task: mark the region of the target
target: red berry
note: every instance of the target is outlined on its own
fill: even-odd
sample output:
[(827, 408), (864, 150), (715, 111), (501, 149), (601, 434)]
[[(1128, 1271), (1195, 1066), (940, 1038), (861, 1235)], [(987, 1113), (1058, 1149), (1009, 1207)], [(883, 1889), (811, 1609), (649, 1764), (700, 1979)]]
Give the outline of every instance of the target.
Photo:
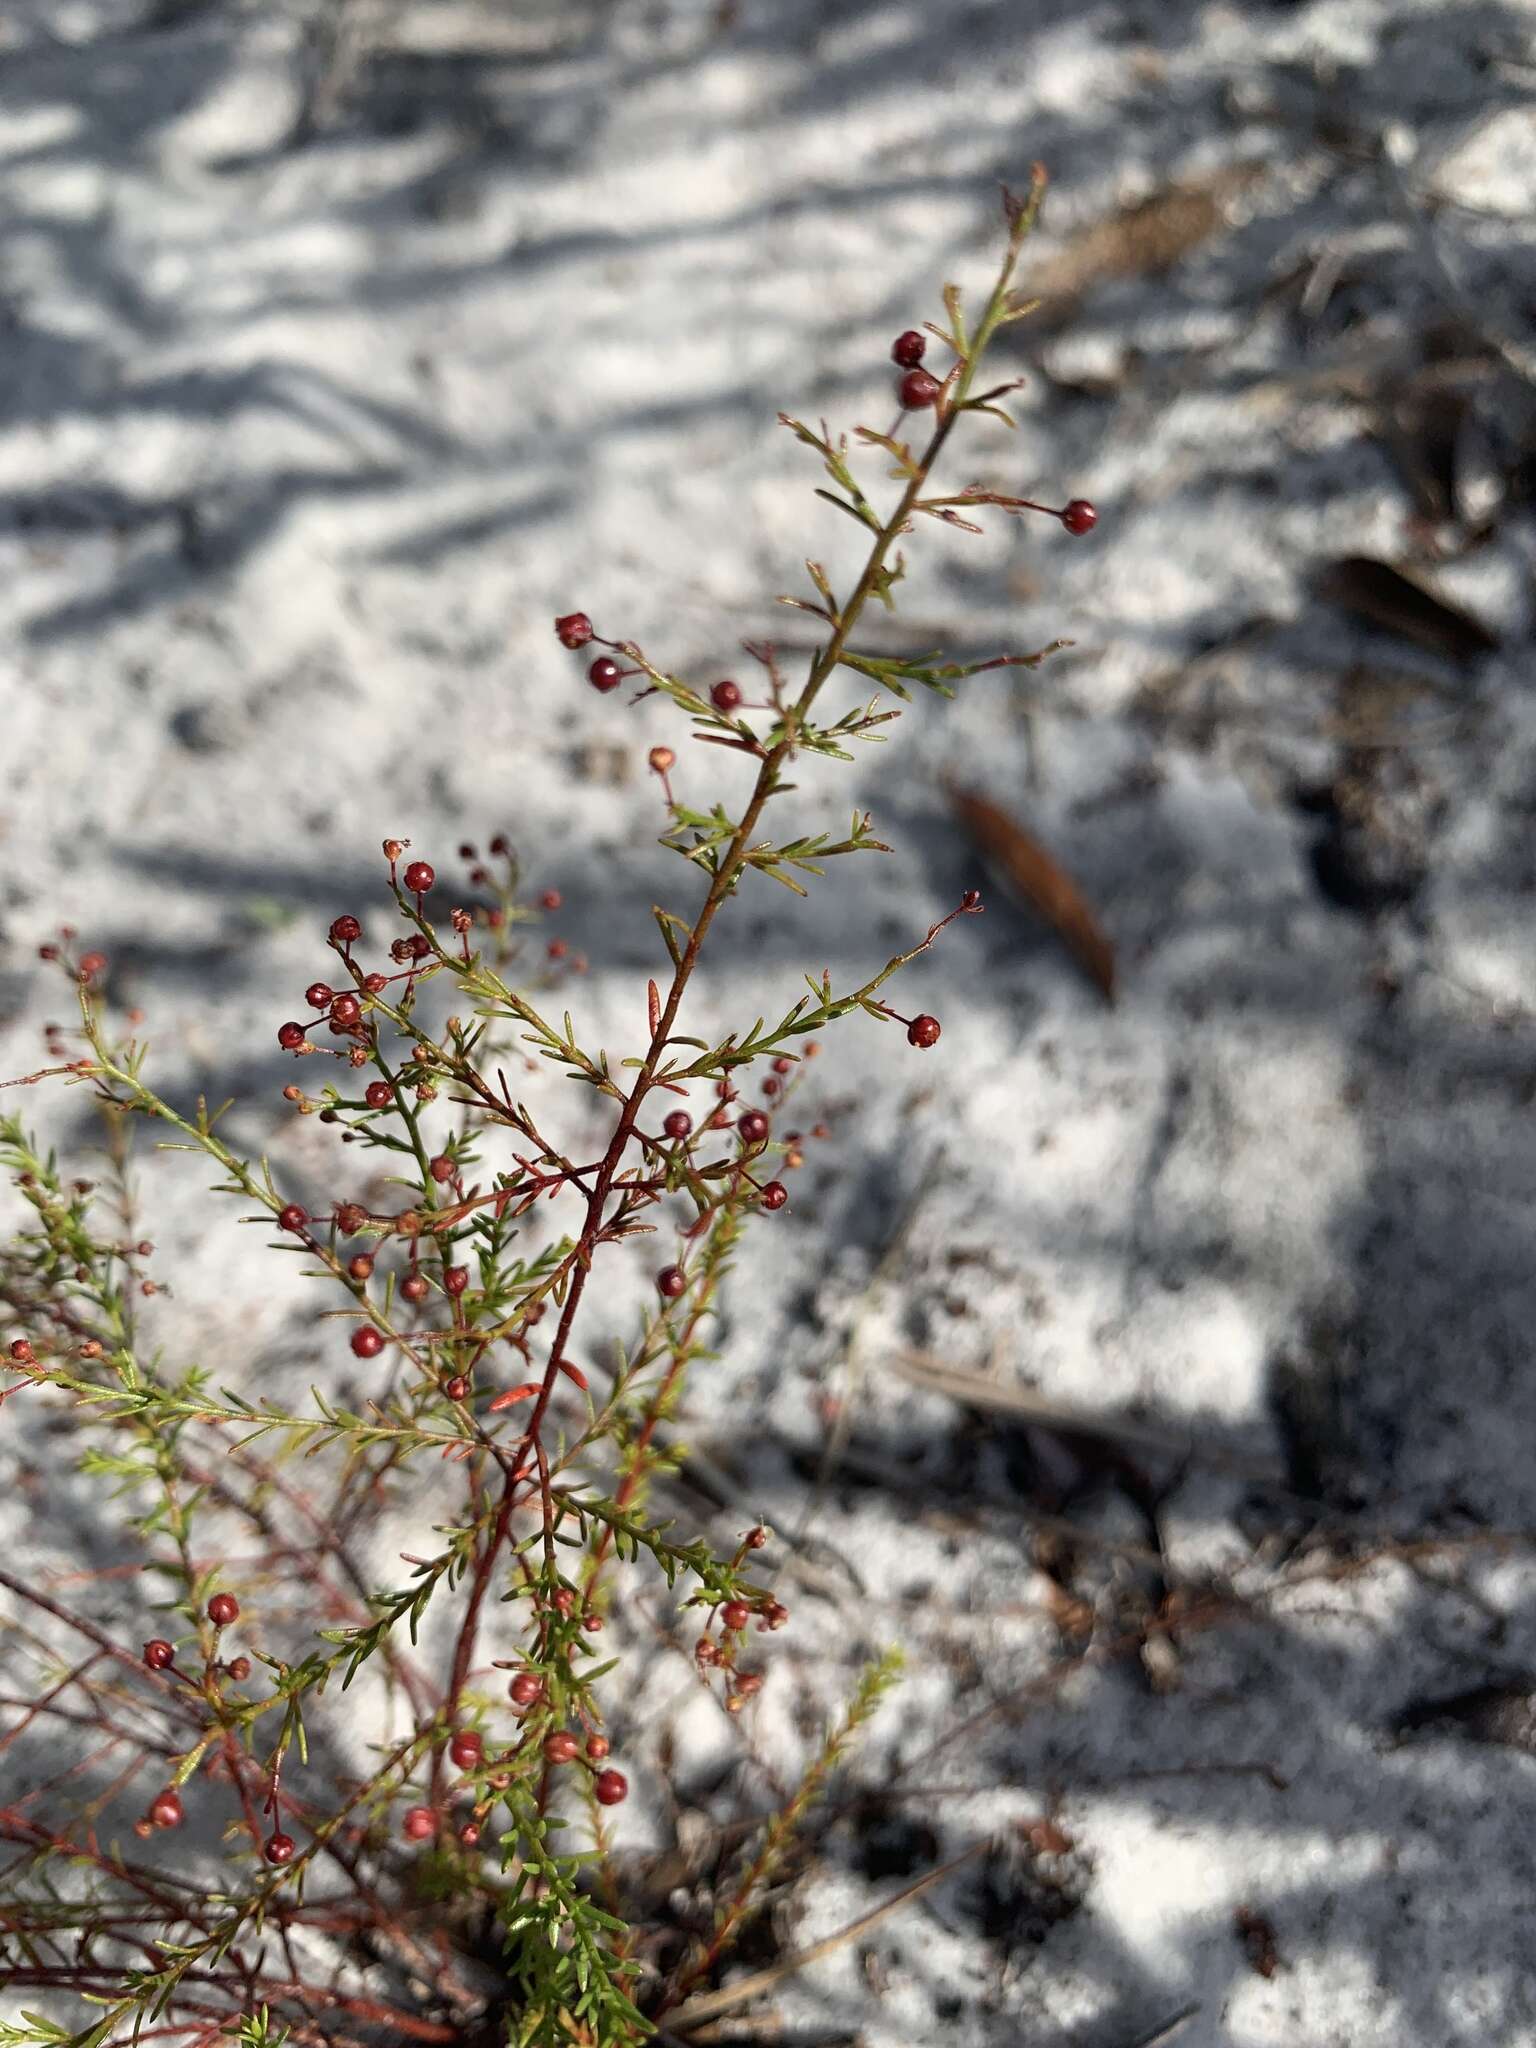
[(99, 951), (92, 951), (82, 954), (79, 964), (79, 972), (81, 980), (88, 980), (104, 971), (107, 965), (107, 956)]
[(656, 746), (651, 749), (648, 756), (648, 763), (652, 771), (660, 775), (667, 775), (676, 763), (676, 755), (671, 748), (664, 746)]
[(930, 1014), (924, 1013), (914, 1018), (908, 1026), (907, 1035), (909, 1044), (922, 1049), (929, 1049), (937, 1043), (941, 1035), (941, 1026), (939, 1020)]
[(1060, 514), (1061, 522), (1068, 532), (1077, 536), (1085, 535), (1095, 527), (1098, 515), (1092, 502), (1082, 499), (1074, 499), (1067, 504)]
[(750, 1618), (751, 1611), (745, 1603), (733, 1600), (724, 1603), (720, 1610), (720, 1617), (724, 1627), (731, 1630), (740, 1630), (746, 1626)]
[(980, 891), (973, 888), (963, 892), (960, 905), (961, 910), (967, 913), (980, 913), (984, 908)]
[(365, 1101), (368, 1107), (377, 1110), (388, 1108), (393, 1100), (393, 1092), (389, 1084), (382, 1080), (369, 1083), (365, 1091)]
[(362, 1013), (361, 1003), (355, 995), (343, 994), (336, 997), (331, 1009), (331, 1022), (343, 1028), (350, 1028), (360, 1021)]
[(214, 1595), (208, 1602), (207, 1613), (210, 1620), (219, 1628), (230, 1626), (238, 1619), (240, 1612), (239, 1603), (235, 1596), (227, 1593), (220, 1593)]
[(385, 1340), (379, 1331), (370, 1325), (362, 1325), (354, 1331), (350, 1339), (350, 1347), (355, 1356), (361, 1359), (370, 1359), (379, 1355), (384, 1348)]
[(173, 1663), (175, 1654), (173, 1645), (165, 1639), (151, 1639), (143, 1645), (143, 1660), (147, 1667), (153, 1670), (162, 1670), (167, 1668)]
[(628, 1781), (619, 1770), (609, 1768), (599, 1773), (594, 1784), (595, 1795), (599, 1803), (609, 1806), (618, 1805), (627, 1797)]
[(469, 1391), (469, 1383), (467, 1378), (457, 1374), (446, 1381), (443, 1390), (445, 1397), (452, 1401), (461, 1402), (467, 1398)]
[(473, 1848), (478, 1844), (480, 1837), (480, 1827), (473, 1822), (467, 1822), (458, 1830), (458, 1840), (466, 1847)]
[(467, 1769), (477, 1766), (483, 1758), (483, 1737), (475, 1730), (461, 1730), (454, 1735), (449, 1746), (450, 1761), (458, 1768)]
[[(593, 636), (593, 627), (590, 618), (581, 611), (556, 617), (554, 629), (563, 646), (573, 651), (585, 645)], [(498, 851), (493, 843), (492, 852)]]
[(891, 352), (892, 360), (903, 369), (915, 369), (921, 362), (926, 352), (927, 342), (925, 335), (916, 330), (906, 330), (898, 336), (892, 346)]
[(454, 1161), (448, 1155), (438, 1155), (430, 1161), (430, 1176), (439, 1183), (445, 1183), (453, 1179), (456, 1169)]
[(35, 1355), (30, 1341), (24, 1337), (19, 1337), (11, 1341), (9, 1348), (9, 1356), (15, 1362), (28, 1364), (35, 1363)]
[(274, 1832), (264, 1844), (263, 1854), (267, 1862), (275, 1866), (284, 1866), (292, 1860), (296, 1850), (296, 1844), (292, 1838), (281, 1832)]
[(277, 1035), (280, 1046), (285, 1050), (296, 1051), (306, 1043), (308, 1035), (304, 1026), (296, 1021), (288, 1021), (281, 1026)]
[(734, 1682), (739, 1693), (751, 1697), (761, 1690), (763, 1681), (760, 1674), (738, 1671), (734, 1675)]
[(428, 893), (433, 887), (436, 879), (433, 867), (425, 861), (413, 861), (404, 870), (403, 881), (407, 890), (419, 895)]
[(791, 1058), (782, 1055), (775, 1058), (773, 1065), (774, 1072), (780, 1075), (785, 1075), (791, 1072), (795, 1063)]
[(586, 1753), (589, 1759), (600, 1762), (610, 1754), (611, 1744), (608, 1738), (600, 1733), (593, 1733), (588, 1738), (586, 1744)]
[(344, 946), (357, 942), (361, 936), (361, 927), (357, 917), (350, 915), (342, 915), (333, 920), (329, 928), (329, 938), (335, 945)]
[(696, 1659), (701, 1665), (710, 1666), (718, 1665), (721, 1660), (719, 1648), (711, 1637), (703, 1636), (696, 1641), (694, 1653)]
[(302, 1230), (308, 1219), (307, 1213), (299, 1204), (291, 1203), (284, 1206), (280, 1211), (277, 1218), (278, 1227), (286, 1231), (295, 1232)]
[(542, 1681), (532, 1673), (524, 1672), (513, 1677), (508, 1689), (511, 1702), (520, 1709), (527, 1709), (541, 1698), (543, 1691)]
[(548, 889), (541, 893), (540, 899), (541, 907), (547, 912), (553, 913), (561, 908), (563, 900), (560, 891), (553, 889)]
[(428, 1283), (421, 1273), (412, 1273), (401, 1283), (401, 1293), (407, 1299), (413, 1302), (418, 1302), (425, 1298), (428, 1291)]
[(426, 1840), (436, 1833), (437, 1818), (433, 1809), (426, 1806), (417, 1806), (407, 1810), (402, 1823), (403, 1834), (410, 1840)]
[(746, 1546), (751, 1549), (756, 1550), (766, 1547), (769, 1540), (769, 1533), (766, 1527), (758, 1525), (747, 1532), (743, 1540)]
[(676, 1300), (687, 1290), (687, 1277), (682, 1268), (674, 1265), (662, 1270), (656, 1277), (656, 1285), (659, 1293), (665, 1300)]
[(738, 1129), (744, 1141), (750, 1145), (760, 1144), (767, 1139), (770, 1128), (769, 1119), (761, 1110), (750, 1109), (741, 1116), (738, 1122)]
[(910, 410), (923, 409), (934, 405), (939, 397), (941, 385), (928, 371), (918, 368), (911, 368), (898, 381), (897, 393), (901, 407)]
[(361, 1231), (367, 1220), (367, 1213), (359, 1204), (343, 1202), (335, 1208), (334, 1219), (338, 1230), (345, 1235), (356, 1235)]
[(618, 663), (608, 657), (600, 657), (589, 666), (588, 681), (599, 691), (605, 693), (614, 689), (622, 681), (623, 673)]
[(770, 1629), (776, 1629), (787, 1623), (789, 1616), (788, 1608), (776, 1600), (770, 1600), (763, 1609), (763, 1625)]
[(355, 1281), (363, 1282), (372, 1277), (375, 1264), (374, 1258), (371, 1254), (361, 1253), (352, 1257), (348, 1263), (348, 1273)]
[(743, 693), (739, 685), (733, 681), (728, 679), (717, 682), (710, 691), (711, 701), (717, 710), (726, 713), (734, 712), (743, 702)]
[(691, 1115), (686, 1110), (678, 1109), (669, 1113), (664, 1121), (663, 1129), (667, 1136), (679, 1141), (688, 1138), (694, 1125)]
[(446, 1293), (451, 1297), (462, 1296), (469, 1284), (469, 1272), (466, 1266), (450, 1266), (444, 1269), (443, 1282)]
[(242, 1682), (249, 1678), (252, 1666), (248, 1658), (241, 1656), (231, 1661), (227, 1667), (229, 1676), (236, 1682)]
[(325, 1009), (332, 1003), (335, 993), (328, 984), (316, 981), (305, 990), (305, 999), (314, 1009)]
[(183, 1803), (176, 1789), (168, 1787), (155, 1796), (148, 1810), (148, 1817), (156, 1828), (168, 1829), (179, 1826), (184, 1818)]
[(765, 1184), (760, 1191), (760, 1204), (766, 1210), (775, 1211), (782, 1207), (788, 1199), (788, 1191), (781, 1182), (774, 1180)]
[(546, 1737), (543, 1746), (543, 1754), (548, 1762), (559, 1765), (573, 1761), (579, 1754), (579, 1744), (575, 1736), (567, 1731), (555, 1731)]

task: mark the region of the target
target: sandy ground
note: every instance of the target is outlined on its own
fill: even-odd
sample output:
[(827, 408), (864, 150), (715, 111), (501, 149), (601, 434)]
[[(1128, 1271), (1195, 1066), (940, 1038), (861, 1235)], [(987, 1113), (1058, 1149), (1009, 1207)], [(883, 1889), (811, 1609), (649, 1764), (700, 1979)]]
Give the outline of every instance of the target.
[[(1005, 344), (1022, 430), (978, 432), (962, 474), (1102, 510), (1090, 541), (1039, 524), (916, 537), (902, 614), (870, 638), (979, 657), (1068, 635), (1076, 648), (1027, 683), (980, 677), (954, 705), (923, 702), (854, 771), (807, 771), (798, 814), (819, 827), (867, 804), (894, 856), (853, 864), (802, 904), (763, 885), (722, 929), (695, 1015), (739, 1022), (793, 999), (803, 969), (866, 972), (979, 882), (992, 900), (913, 970), (904, 993), (946, 1027), (931, 1056), (862, 1020), (838, 1034), (812, 1095), (833, 1129), (744, 1263), (687, 1423), (702, 1462), (802, 1544), (752, 1743), (787, 1767), (808, 1707), (836, 1704), (865, 1650), (899, 1639), (912, 1665), (774, 1932), (800, 1948), (997, 1828), (1010, 1843), (778, 1990), (794, 2041), (1129, 2048), (1193, 2005), (1179, 2048), (1535, 2042), (1533, 1762), (1484, 1718), (1398, 1740), (1395, 1719), (1417, 1699), (1536, 1683), (1532, 1489), (1536, 720), (1528, 691), (1536, 422), (1536, 66), (1530, 5), (1404, 0), (683, 4), (237, 6), (13, 0), (0, 25), (0, 615), (4, 629), (0, 1073), (36, 1065), (37, 1022), (60, 1003), (34, 949), (65, 918), (113, 957), (112, 999), (147, 1011), (165, 1087), (239, 1097), (232, 1129), (313, 1193), (333, 1169), (312, 1125), (294, 1137), (273, 1032), (317, 970), (328, 917), (378, 900), (377, 842), (396, 831), (448, 869), (456, 841), (510, 831), (592, 970), (577, 992), (585, 1040), (631, 1051), (657, 950), (648, 905), (689, 901), (643, 760), (669, 721), (584, 690), (548, 619), (579, 604), (683, 674), (726, 674), (744, 635), (806, 636), (769, 602), (812, 552), (843, 573), (856, 550), (774, 413), (888, 424), (889, 335), (990, 275), (997, 184), (1044, 158), (1056, 185), (1036, 253), (1047, 306)], [(157, 1177), (167, 1342), (270, 1391), (316, 1377), (295, 1305), (180, 1163)], [(948, 779), (1005, 805), (1077, 877), (1115, 942), (1121, 999), (1107, 1008), (1040, 920), (996, 890), (950, 813)], [(712, 1784), (734, 1738), (653, 1643), (629, 1735), (637, 1845), (664, 1832), (656, 1745), (678, 1742), (680, 1797), (718, 1814), (761, 1783)], [(1338, 600), (1355, 555), (1409, 563), (1482, 623), (1387, 633)], [(1107, 1440), (982, 1413), (900, 1377), (903, 1349), (1101, 1416)], [(1167, 1591), (1224, 1608), (1160, 1655), (1090, 1658), (1059, 1688), (1038, 1685), (1066, 1648), (1108, 1647)], [(67, 1514), (41, 1535), (6, 1484), (0, 1529), (46, 1573), (73, 1555)], [(733, 795), (729, 766), (688, 758), (689, 795)], [(94, 1612), (132, 1633), (133, 1597), (108, 1583)]]

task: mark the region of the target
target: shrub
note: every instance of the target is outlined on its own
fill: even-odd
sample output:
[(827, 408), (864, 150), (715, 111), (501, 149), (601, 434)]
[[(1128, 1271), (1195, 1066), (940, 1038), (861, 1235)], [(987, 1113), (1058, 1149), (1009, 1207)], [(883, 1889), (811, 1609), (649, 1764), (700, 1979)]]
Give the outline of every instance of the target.
[[(976, 892), (855, 987), (816, 977), (782, 1015), (710, 1042), (683, 1029), (684, 1002), (718, 916), (759, 876), (800, 892), (831, 863), (881, 848), (869, 820), (774, 843), (763, 822), (793, 763), (847, 760), (900, 714), (888, 703), (993, 668), (1036, 665), (1051, 649), (966, 664), (861, 652), (854, 635), (872, 600), (890, 606), (903, 565), (894, 543), (924, 517), (976, 531), (976, 509), (1048, 510), (992, 491), (935, 491), (933, 467), (962, 420), (999, 416), (1007, 387), (976, 389), (987, 342), (1023, 312), (1012, 277), (1044, 187), (1038, 172), (1026, 199), (1004, 195), (1009, 236), (999, 277), (974, 328), (947, 287), (945, 324), (896, 338), (897, 397), (926, 443), (859, 428), (900, 488), (888, 513), (864, 493), (846, 439), (785, 419), (826, 470), (819, 496), (867, 532), (867, 559), (842, 599), (821, 565), (808, 563), (820, 646), (795, 686), (770, 645), (748, 647), (759, 680), (694, 687), (574, 610), (555, 623), (593, 688), (667, 697), (692, 742), (748, 756), (756, 781), (740, 815), (682, 801), (672, 747), (652, 750), (671, 849), (695, 870), (703, 895), (690, 914), (655, 910), (663, 966), (647, 988), (647, 1050), (616, 1065), (542, 999), (577, 968), (558, 939), (537, 953), (510, 846), (463, 847), (469, 885), (458, 895), (402, 840), (382, 848), (400, 933), (382, 955), (350, 907), (329, 923), (330, 964), (276, 1034), (298, 1075), (283, 1094), (345, 1140), (333, 1199), (313, 1214), (223, 1141), (218, 1112), (177, 1110), (146, 1079), (146, 1047), (121, 1033), (101, 990), (109, 963), (65, 938), (44, 950), (78, 986), (82, 1039), (48, 1070), (91, 1092), (106, 1124), (106, 1169), (72, 1179), (12, 1116), (0, 1121), (0, 1150), (31, 1215), (0, 1251), (5, 1396), (52, 1391), (78, 1423), (82, 1470), (124, 1517), (124, 1549), (159, 1586), (135, 1641), (117, 1639), (8, 1567), (0, 1575), (13, 1603), (5, 1749), (49, 1735), (56, 1768), (1, 1806), (0, 1956), (24, 2008), (2, 2039), (90, 2047), (144, 2037), (617, 2045), (641, 2041), (726, 1955), (829, 1771), (896, 1673), (894, 1655), (872, 1667), (796, 1788), (747, 1850), (709, 1925), (667, 1963), (622, 1913), (607, 1816), (625, 1803), (630, 1775), (604, 1729), (617, 1681), (604, 1634), (649, 1575), (673, 1589), (698, 1673), (733, 1715), (749, 1708), (788, 1613), (763, 1566), (771, 1532), (753, 1523), (728, 1547), (678, 1540), (650, 1503), (675, 1451), (667, 1428), (746, 1227), (784, 1207), (804, 1139), (784, 1126), (823, 1033), (857, 1010), (896, 1026), (925, 1055), (940, 1043), (940, 1019), (900, 1016), (883, 993), (899, 969), (982, 903)], [(217, 1389), (202, 1367), (173, 1368), (140, 1341), (140, 1299), (155, 1289), (128, 1182), (131, 1131), (141, 1122), (217, 1166), (217, 1184), (325, 1285), (312, 1408)], [(574, 1358), (598, 1262), (635, 1254), (680, 1217), (643, 1319), (597, 1386)], [(599, 1157), (581, 1160), (510, 1091), (503, 1062), (527, 1047), (606, 1103), (612, 1126)], [(362, 1554), (412, 1473), (428, 1488), (440, 1543), (381, 1592)], [(360, 1200), (356, 1150), (390, 1170), (399, 1201)], [(376, 1395), (351, 1409), (324, 1389), (367, 1366)], [(331, 1761), (354, 1731), (372, 1745), (362, 1774)], [(887, 693), (843, 707), (826, 702), (845, 676)], [(1078, 499), (1052, 515), (1084, 534), (1094, 513)], [(427, 1015), (446, 988), (453, 1011), (436, 1027)], [(932, 336), (949, 361), (925, 368)]]

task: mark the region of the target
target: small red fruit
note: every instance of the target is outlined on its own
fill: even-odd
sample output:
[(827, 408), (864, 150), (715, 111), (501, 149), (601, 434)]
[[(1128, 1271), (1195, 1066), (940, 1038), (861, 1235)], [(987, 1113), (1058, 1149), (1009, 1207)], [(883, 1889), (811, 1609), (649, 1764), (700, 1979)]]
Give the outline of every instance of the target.
[(608, 657), (600, 657), (589, 666), (588, 680), (599, 692), (606, 693), (616, 688), (623, 678), (623, 673), (618, 663)]
[(143, 1647), (143, 1660), (147, 1667), (153, 1670), (164, 1670), (173, 1663), (175, 1654), (173, 1645), (167, 1640), (158, 1638), (147, 1641)]
[(426, 861), (413, 861), (404, 870), (403, 881), (407, 890), (418, 895), (426, 894), (434, 887), (436, 877), (434, 868)]
[(336, 998), (331, 1008), (331, 1022), (344, 1029), (354, 1026), (360, 1021), (362, 1013), (361, 1003), (355, 995), (343, 994)]
[(403, 1297), (413, 1302), (419, 1302), (428, 1294), (428, 1283), (424, 1276), (419, 1273), (412, 1273), (401, 1283), (401, 1292)]
[(593, 1733), (588, 1738), (586, 1744), (586, 1753), (589, 1759), (600, 1762), (610, 1754), (611, 1744), (608, 1738), (600, 1733)]
[(623, 1802), (628, 1792), (628, 1781), (620, 1771), (610, 1768), (598, 1773), (593, 1789), (598, 1802), (607, 1806), (613, 1806)]
[(476, 1730), (461, 1730), (454, 1735), (449, 1746), (450, 1761), (459, 1769), (469, 1769), (478, 1765), (483, 1759), (483, 1738)]
[(656, 1286), (662, 1297), (667, 1300), (676, 1300), (687, 1290), (687, 1277), (682, 1268), (674, 1265), (662, 1270), (656, 1277)]
[(148, 1810), (148, 1817), (156, 1828), (167, 1829), (179, 1826), (185, 1817), (183, 1803), (176, 1789), (168, 1787), (155, 1796)]
[(465, 1847), (472, 1848), (478, 1844), (481, 1832), (479, 1826), (473, 1822), (467, 1822), (458, 1830), (458, 1839)]
[(215, 1626), (222, 1628), (232, 1625), (239, 1618), (240, 1610), (239, 1603), (235, 1596), (227, 1593), (218, 1593), (209, 1600), (207, 1607), (208, 1616)]
[(897, 393), (902, 409), (915, 410), (932, 407), (939, 397), (941, 388), (938, 380), (922, 368), (911, 368), (898, 381)]
[(677, 757), (671, 748), (664, 746), (658, 746), (651, 749), (648, 756), (648, 763), (652, 771), (660, 775), (667, 775), (675, 765)]
[(669, 1113), (664, 1121), (663, 1128), (666, 1135), (675, 1140), (683, 1140), (689, 1136), (693, 1127), (693, 1121), (691, 1116), (686, 1110), (678, 1109)]
[(347, 1269), (351, 1278), (358, 1282), (364, 1282), (372, 1276), (375, 1264), (373, 1254), (359, 1253), (349, 1260)]
[(546, 1737), (543, 1746), (543, 1753), (547, 1761), (556, 1765), (562, 1765), (577, 1759), (580, 1746), (575, 1736), (567, 1731), (555, 1731)]
[(9, 1348), (9, 1357), (17, 1363), (30, 1364), (35, 1363), (35, 1355), (30, 1341), (24, 1337), (19, 1337), (11, 1341)]
[[(585, 613), (577, 612), (557, 617), (554, 624), (554, 629), (563, 646), (574, 652), (592, 639), (594, 630), (591, 620)], [(492, 852), (499, 850), (493, 845)]]
[(236, 1682), (243, 1682), (249, 1678), (252, 1666), (248, 1658), (241, 1656), (231, 1661), (227, 1667), (230, 1678)]
[(284, 1206), (279, 1212), (277, 1219), (278, 1227), (286, 1231), (293, 1232), (301, 1231), (308, 1220), (307, 1212), (298, 1203), (291, 1203)]
[(720, 1610), (721, 1625), (730, 1630), (740, 1630), (746, 1626), (750, 1618), (751, 1610), (744, 1602), (732, 1600), (723, 1604)]
[(430, 1162), (431, 1177), (438, 1183), (445, 1183), (453, 1179), (456, 1169), (454, 1160), (446, 1155), (437, 1155)]
[(757, 1525), (747, 1532), (743, 1540), (746, 1546), (751, 1549), (756, 1550), (766, 1547), (770, 1539), (768, 1529), (762, 1525)]
[(937, 1043), (941, 1035), (941, 1026), (939, 1020), (930, 1014), (924, 1013), (914, 1018), (908, 1026), (907, 1035), (908, 1041), (912, 1046), (923, 1049), (929, 1049)]
[(469, 1391), (469, 1381), (465, 1376), (456, 1375), (445, 1381), (443, 1390), (445, 1395), (450, 1401), (461, 1402), (467, 1398)]
[(775, 1211), (782, 1207), (788, 1199), (788, 1192), (783, 1183), (775, 1180), (765, 1184), (760, 1191), (760, 1205), (766, 1210)]
[(308, 1035), (304, 1026), (296, 1021), (288, 1021), (281, 1026), (277, 1035), (280, 1046), (285, 1050), (296, 1051), (306, 1043)]
[(403, 1818), (402, 1830), (407, 1839), (419, 1841), (430, 1838), (436, 1832), (437, 1818), (433, 1808), (425, 1806), (416, 1806), (407, 1811)]
[(1085, 499), (1073, 499), (1065, 506), (1060, 515), (1062, 524), (1069, 533), (1078, 536), (1085, 535), (1096, 526), (1098, 514), (1094, 505)]
[(317, 982), (310, 985), (305, 992), (305, 999), (314, 1009), (326, 1009), (334, 999), (335, 992), (325, 982)]
[(329, 928), (329, 938), (335, 945), (344, 946), (357, 942), (361, 936), (361, 927), (358, 919), (351, 915), (342, 915), (333, 920)]
[(710, 694), (711, 701), (717, 710), (727, 714), (736, 710), (743, 702), (743, 693), (737, 682), (728, 679), (717, 682), (712, 688)]
[(283, 1866), (291, 1862), (296, 1850), (296, 1844), (292, 1838), (281, 1832), (274, 1832), (266, 1841), (263, 1848), (263, 1854), (267, 1862), (275, 1866)]
[(368, 1107), (377, 1110), (387, 1109), (393, 1101), (393, 1092), (389, 1084), (382, 1080), (369, 1083), (365, 1091), (365, 1101)]
[(927, 338), (918, 330), (906, 330), (897, 337), (891, 348), (892, 360), (903, 369), (914, 369), (921, 363), (926, 352)]
[(463, 1266), (450, 1266), (444, 1269), (443, 1282), (446, 1293), (451, 1297), (461, 1296), (467, 1289), (470, 1279), (468, 1268)]
[(349, 1341), (352, 1352), (360, 1359), (370, 1359), (378, 1356), (384, 1348), (385, 1340), (379, 1331), (370, 1325), (363, 1325), (354, 1331)]
[(515, 1676), (510, 1683), (508, 1690), (511, 1703), (522, 1710), (534, 1705), (541, 1697), (543, 1692), (543, 1682), (532, 1673), (524, 1672)]
[(741, 1116), (738, 1122), (738, 1129), (744, 1141), (750, 1145), (758, 1145), (765, 1141), (769, 1134), (770, 1126), (768, 1117), (760, 1110), (750, 1109)]

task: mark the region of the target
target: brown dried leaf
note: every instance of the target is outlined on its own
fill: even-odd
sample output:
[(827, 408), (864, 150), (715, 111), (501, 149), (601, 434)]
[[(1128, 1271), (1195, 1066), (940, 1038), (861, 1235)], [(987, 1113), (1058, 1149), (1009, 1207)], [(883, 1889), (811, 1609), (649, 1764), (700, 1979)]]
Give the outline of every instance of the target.
[(1030, 266), (1030, 289), (1045, 301), (1074, 299), (1098, 281), (1156, 274), (1172, 268), (1182, 257), (1228, 225), (1228, 202), (1261, 175), (1260, 165), (1238, 165), (1203, 180), (1174, 184), (1081, 230), (1052, 256)]
[(1052, 926), (1108, 1002), (1116, 1000), (1114, 949), (1082, 892), (1038, 841), (998, 807), (976, 794), (954, 789), (950, 798), (957, 818), (983, 855), (993, 864), (1007, 885), (1021, 896)]
[(1500, 638), (1474, 615), (1440, 595), (1427, 582), (1411, 572), (1368, 556), (1347, 556), (1325, 567), (1317, 581), (1320, 596), (1385, 631), (1401, 636), (1434, 653), (1464, 662), (1498, 649)]

